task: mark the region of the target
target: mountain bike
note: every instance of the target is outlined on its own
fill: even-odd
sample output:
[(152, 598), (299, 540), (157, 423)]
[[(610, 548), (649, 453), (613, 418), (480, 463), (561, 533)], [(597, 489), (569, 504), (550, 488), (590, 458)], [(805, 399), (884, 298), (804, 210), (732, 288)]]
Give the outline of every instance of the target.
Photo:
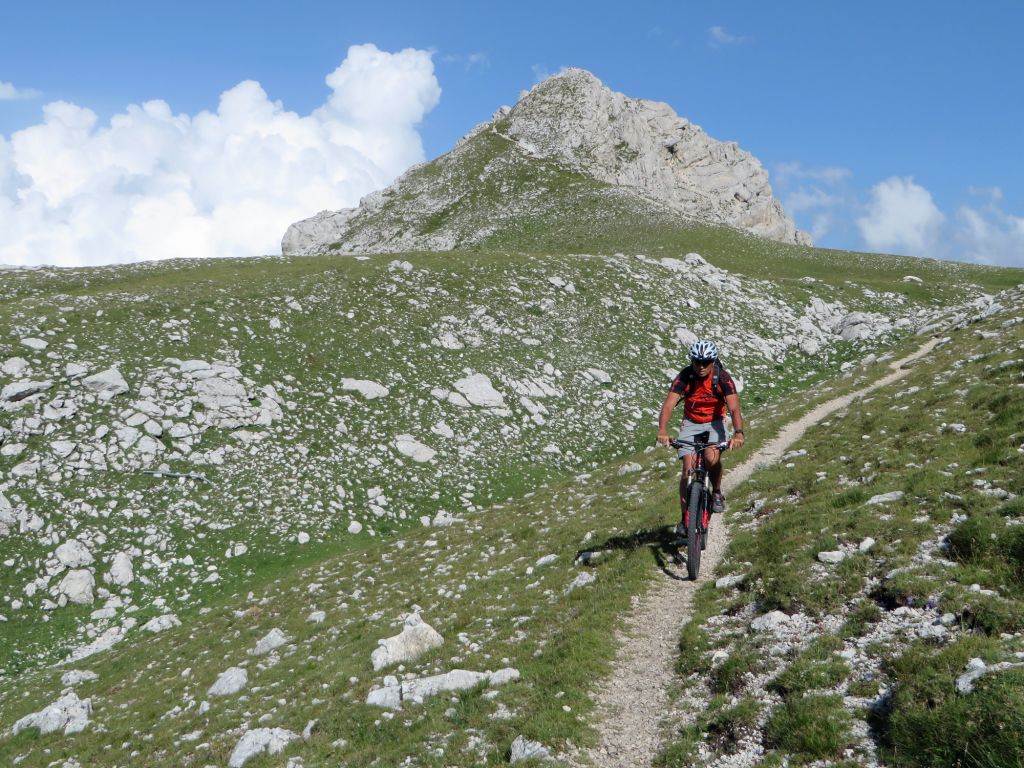
[(712, 443), (707, 441), (710, 432), (703, 432), (694, 441), (682, 440), (670, 440), (669, 445), (676, 449), (691, 448), (695, 451), (695, 464), (690, 476), (686, 494), (687, 501), (682, 520), (687, 546), (687, 567), (688, 575), (691, 580), (696, 580), (698, 576), (702, 551), (706, 548), (706, 544), (711, 512), (712, 490), (703, 451), (709, 447), (715, 447), (722, 451), (728, 450), (729, 442)]

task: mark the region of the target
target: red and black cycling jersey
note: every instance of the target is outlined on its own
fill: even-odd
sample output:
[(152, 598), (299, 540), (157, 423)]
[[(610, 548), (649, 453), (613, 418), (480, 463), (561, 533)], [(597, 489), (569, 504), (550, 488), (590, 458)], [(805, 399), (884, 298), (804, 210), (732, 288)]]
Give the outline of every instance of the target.
[(681, 371), (673, 381), (669, 391), (679, 394), (684, 403), (684, 419), (696, 423), (707, 423), (724, 418), (726, 407), (724, 397), (737, 393), (736, 386), (732, 378), (724, 368), (719, 368), (718, 377), (718, 392), (713, 391), (714, 372), (710, 370), (707, 376), (701, 379), (691, 365)]

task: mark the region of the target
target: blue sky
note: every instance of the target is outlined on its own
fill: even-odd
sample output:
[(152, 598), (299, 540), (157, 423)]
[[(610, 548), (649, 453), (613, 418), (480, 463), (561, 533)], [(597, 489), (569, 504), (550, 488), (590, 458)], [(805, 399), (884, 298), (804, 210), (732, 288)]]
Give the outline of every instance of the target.
[[(427, 52), (441, 97), (432, 100), (429, 84), (416, 80), (422, 113), (402, 113), (422, 145), (411, 148), (429, 159), (448, 150), (461, 135), (544, 76), (569, 65), (587, 68), (614, 90), (667, 103), (718, 139), (734, 140), (761, 160), (786, 208), (819, 245), (1024, 265), (1024, 48), (1017, 39), (1024, 24), (1024, 4), (931, 2), (837, 4), (814, 2), (599, 3), (523, 2), (512, 4), (378, 2), (374, 4), (300, 2), (137, 3), (5, 3), (0, 40), (0, 130), (10, 158), (17, 158), (15, 134), (44, 122), (43, 105), (60, 100), (95, 113), (94, 135), (131, 105), (161, 99), (175, 116), (217, 111), (221, 94), (246, 80), (258, 81), (269, 100), (300, 116), (310, 115), (332, 97), (324, 78), (343, 63), (351, 45), (368, 44), (391, 54), (410, 48)], [(23, 234), (57, 219), (37, 211), (30, 226), (16, 190), (26, 182), (8, 168), (6, 185), (0, 144), (0, 217), (5, 189)], [(391, 179), (405, 151), (385, 161), (370, 158), (385, 171), (364, 175), (379, 184)], [(194, 215), (209, 214), (193, 199)]]

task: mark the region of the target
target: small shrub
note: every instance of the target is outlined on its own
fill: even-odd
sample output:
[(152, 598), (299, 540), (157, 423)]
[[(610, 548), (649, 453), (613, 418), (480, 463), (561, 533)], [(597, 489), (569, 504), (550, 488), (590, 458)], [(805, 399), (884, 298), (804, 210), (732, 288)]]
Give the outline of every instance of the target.
[(992, 555), (996, 551), (999, 535), (1005, 531), (1005, 525), (1001, 519), (992, 515), (982, 514), (974, 514), (952, 531), (949, 535), (949, 552), (951, 557), (965, 562), (976, 561)]
[(811, 760), (838, 757), (842, 750), (851, 744), (851, 717), (844, 707), (840, 696), (830, 695), (821, 695), (789, 699), (774, 711), (766, 724), (765, 737), (767, 745)]
[(713, 671), (712, 676), (713, 686), (716, 691), (722, 693), (738, 693), (742, 688), (743, 680), (745, 675), (753, 670), (760, 663), (758, 654), (755, 649), (741, 646), (735, 650), (722, 664)]
[(860, 637), (864, 635), (869, 625), (876, 623), (881, 619), (881, 611), (877, 605), (867, 600), (861, 600), (851, 609), (843, 626), (840, 631), (840, 636), (844, 638)]
[(843, 682), (849, 674), (849, 667), (839, 659), (819, 660), (800, 658), (788, 667), (770, 683), (769, 688), (786, 698), (802, 696), (806, 691), (831, 688)]
[(729, 754), (734, 753), (741, 739), (756, 728), (757, 721), (761, 706), (758, 701), (752, 698), (744, 698), (733, 707), (725, 708), (713, 714), (707, 724), (708, 742), (709, 746), (718, 752)]
[(935, 653), (918, 645), (890, 664), (894, 679), (892, 709), (879, 728), (890, 758), (896, 763), (914, 768), (935, 768), (951, 766), (966, 768), (990, 768), (1024, 765), (1024, 672), (1012, 670), (985, 675), (977, 681), (973, 694), (961, 694), (956, 691), (955, 680), (962, 673), (969, 658), (979, 656), (990, 662), (1000, 659), (999, 646), (994, 640), (965, 636), (961, 641)]

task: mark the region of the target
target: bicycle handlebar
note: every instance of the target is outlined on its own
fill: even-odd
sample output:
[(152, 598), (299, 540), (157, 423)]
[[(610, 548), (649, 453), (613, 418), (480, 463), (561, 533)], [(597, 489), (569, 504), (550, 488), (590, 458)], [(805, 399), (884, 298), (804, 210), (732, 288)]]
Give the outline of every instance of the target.
[(707, 448), (712, 447), (718, 448), (719, 450), (724, 451), (729, 449), (729, 441), (725, 441), (717, 443), (708, 443), (685, 440), (679, 440), (671, 439), (668, 444), (674, 448), (678, 449), (686, 447), (691, 447), (696, 451), (702, 451)]

